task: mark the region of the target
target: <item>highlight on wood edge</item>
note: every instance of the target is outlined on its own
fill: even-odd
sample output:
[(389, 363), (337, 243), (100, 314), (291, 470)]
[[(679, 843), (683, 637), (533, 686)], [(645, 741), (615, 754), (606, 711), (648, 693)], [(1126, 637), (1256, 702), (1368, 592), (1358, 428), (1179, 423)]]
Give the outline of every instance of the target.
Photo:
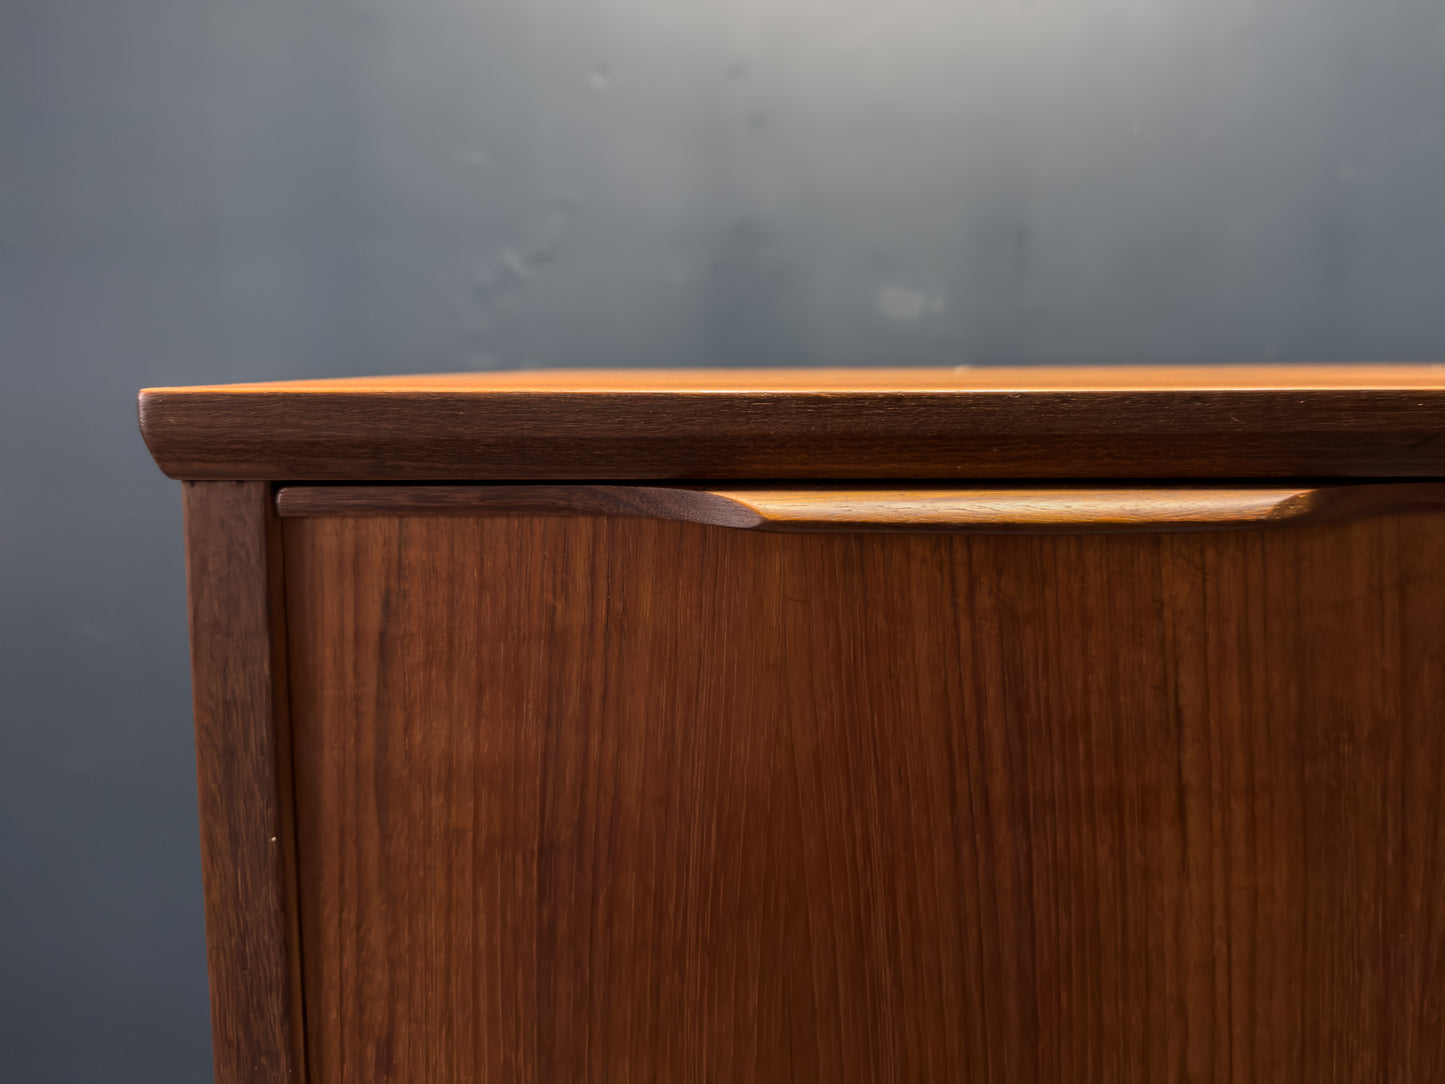
[(456, 515), (498, 513), (628, 515), (763, 531), (797, 532), (1120, 533), (1247, 529), (1333, 521), (1364, 516), (1445, 508), (1445, 482), (1303, 486), (965, 487), (823, 487), (560, 484), (548, 485), (313, 485), (280, 487), (275, 501), (282, 517), (397, 515)]

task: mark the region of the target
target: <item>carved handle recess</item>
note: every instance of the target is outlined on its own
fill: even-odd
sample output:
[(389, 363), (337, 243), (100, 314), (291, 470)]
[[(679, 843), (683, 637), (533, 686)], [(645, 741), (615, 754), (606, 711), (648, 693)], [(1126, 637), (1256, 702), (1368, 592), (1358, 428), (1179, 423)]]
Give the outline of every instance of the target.
[(632, 515), (762, 531), (834, 532), (1112, 533), (1247, 529), (1329, 521), (1369, 515), (1445, 508), (1445, 483), (1386, 483), (1299, 487), (1178, 487), (1144, 486), (1100, 488), (960, 487), (866, 488), (750, 486), (584, 485), (287, 486), (278, 491), (277, 504), (281, 516), (409, 514), (466, 514), (508, 512)]

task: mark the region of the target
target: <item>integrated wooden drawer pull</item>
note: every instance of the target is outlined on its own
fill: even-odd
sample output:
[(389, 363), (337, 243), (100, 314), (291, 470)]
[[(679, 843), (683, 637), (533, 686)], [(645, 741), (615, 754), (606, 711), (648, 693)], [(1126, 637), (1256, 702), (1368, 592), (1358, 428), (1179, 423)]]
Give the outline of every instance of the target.
[(278, 490), (277, 506), (280, 516), (479, 514), (506, 512), (629, 515), (764, 531), (799, 532), (861, 532), (1090, 533), (1231, 530), (1324, 522), (1369, 515), (1445, 508), (1445, 483), (1382, 483), (1308, 486), (1135, 486), (1111, 488), (1081, 487), (890, 487), (615, 485), (481, 485), (287, 486)]

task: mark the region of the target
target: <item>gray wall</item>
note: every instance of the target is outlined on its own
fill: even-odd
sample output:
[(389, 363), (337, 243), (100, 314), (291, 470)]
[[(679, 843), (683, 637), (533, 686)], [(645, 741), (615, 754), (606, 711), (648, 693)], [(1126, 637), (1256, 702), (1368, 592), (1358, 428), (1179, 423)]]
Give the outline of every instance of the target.
[(155, 472), (134, 430), (133, 394), (141, 385), (527, 365), (849, 364), (1442, 358), (1445, 347), (1445, 8), (1431, 0), (564, 0), (0, 0), (0, 915), (0, 1077), (8, 1081), (203, 1081), (209, 1062), (177, 486)]

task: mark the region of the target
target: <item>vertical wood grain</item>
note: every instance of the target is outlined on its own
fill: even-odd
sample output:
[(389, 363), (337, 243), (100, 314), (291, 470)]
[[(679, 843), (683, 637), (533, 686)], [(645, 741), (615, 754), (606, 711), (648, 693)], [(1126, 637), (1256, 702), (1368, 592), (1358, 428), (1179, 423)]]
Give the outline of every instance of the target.
[(285, 521), (309, 1050), (315, 1081), (1008, 1082), (1420, 1082), (1445, 1076), (1445, 516), (1385, 517), (1291, 531), (1159, 536), (771, 536), (639, 519), (505, 516), (302, 519)]
[(270, 486), (262, 483), (205, 482), (184, 484), (188, 590), (203, 873), (215, 1067), (217, 1084), (290, 1084), (304, 1080), (298, 948), (296, 942), (294, 856), (280, 527), (272, 508)]

